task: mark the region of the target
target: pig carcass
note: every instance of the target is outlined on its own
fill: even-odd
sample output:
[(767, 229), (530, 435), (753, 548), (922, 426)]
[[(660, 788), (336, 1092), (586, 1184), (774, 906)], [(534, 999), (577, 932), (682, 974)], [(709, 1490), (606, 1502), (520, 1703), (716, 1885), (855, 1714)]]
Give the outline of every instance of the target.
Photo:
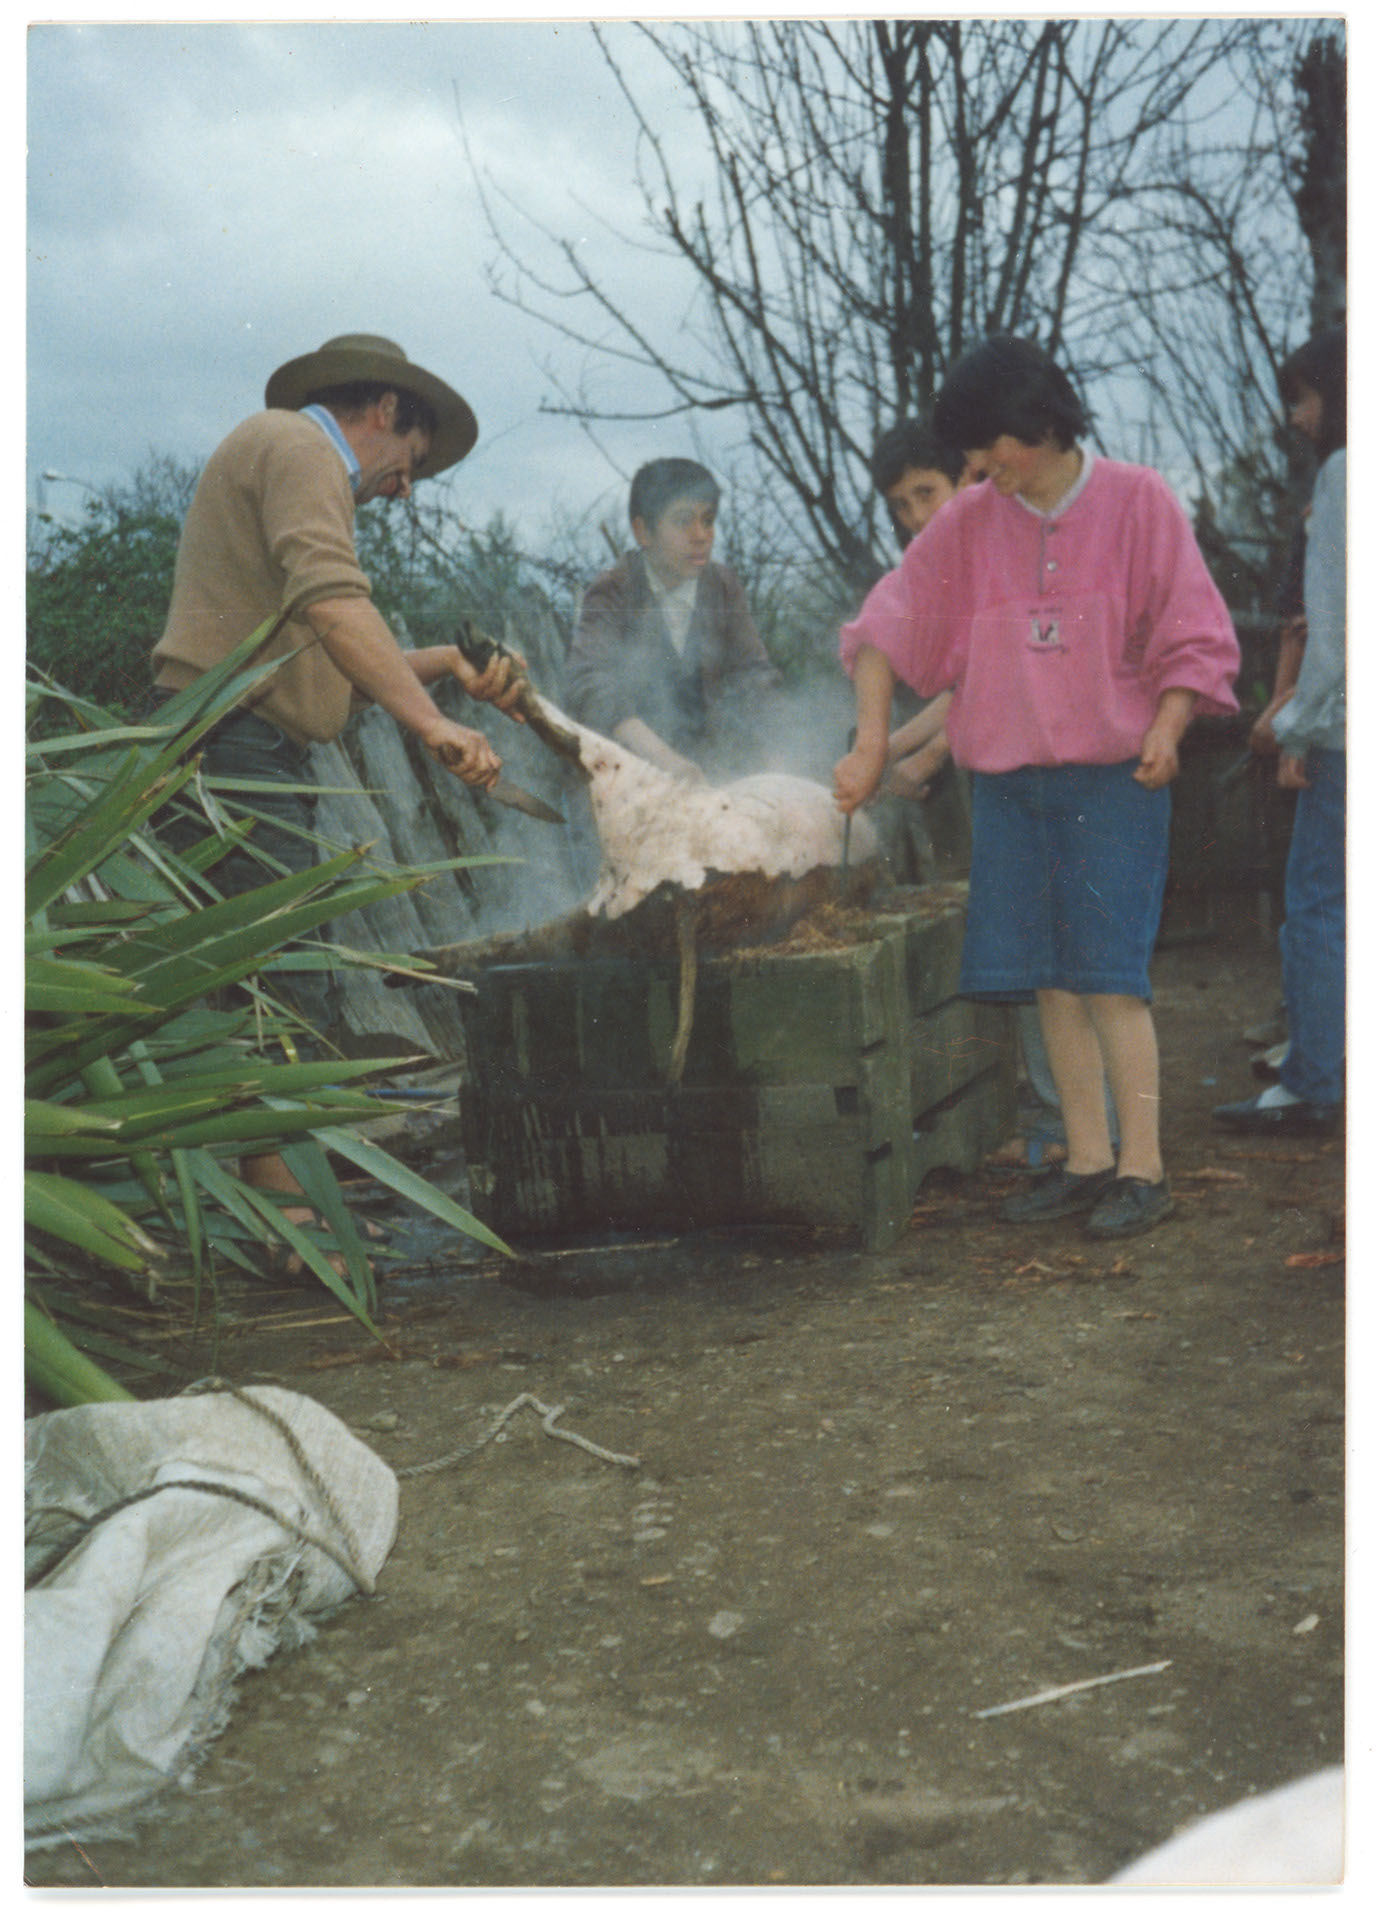
[(617, 922), (637, 909), (649, 946), (664, 937), (654, 918), (657, 905), (668, 909), (679, 956), (678, 1023), (667, 1077), (672, 1085), (682, 1074), (693, 1021), (698, 948), (727, 946), (784, 926), (824, 899), (844, 896), (850, 869), (862, 870), (879, 855), (878, 837), (869, 821), (857, 816), (849, 825), (826, 787), (782, 773), (761, 773), (718, 787), (693, 783), (664, 772), (613, 741), (546, 709), (549, 718), (576, 738), (601, 849), (601, 867), (586, 910), (590, 916)]
[(785, 773), (759, 773), (719, 787), (689, 783), (658, 768), (616, 743), (556, 714), (557, 721), (577, 738), (601, 850), (601, 868), (587, 910), (610, 920), (622, 917), (663, 886), (696, 895), (739, 876), (767, 882), (799, 882), (818, 873), (833, 876), (843, 864), (860, 868), (875, 859), (880, 848), (874, 827), (862, 815), (853, 818), (847, 846), (846, 821), (826, 787)]

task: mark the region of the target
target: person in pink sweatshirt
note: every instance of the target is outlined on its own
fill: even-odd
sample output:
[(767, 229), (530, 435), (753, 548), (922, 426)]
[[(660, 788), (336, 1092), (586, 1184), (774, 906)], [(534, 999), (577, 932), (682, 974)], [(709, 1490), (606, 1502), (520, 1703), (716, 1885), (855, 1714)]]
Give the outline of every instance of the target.
[[(1147, 1230), (1174, 1210), (1159, 1135), (1159, 1068), (1148, 975), (1167, 875), (1171, 783), (1179, 769), (1179, 743), (1194, 714), (1236, 712), (1237, 637), (1178, 500), (1154, 470), (1096, 457), (1083, 442), (1089, 419), (1067, 375), (1035, 342), (995, 335), (955, 365), (933, 411), (936, 432), (982, 465), (988, 478), (947, 502), (841, 632), (841, 656), (857, 692), (856, 744), (834, 769), (835, 799), (847, 814), (869, 801), (883, 776), (896, 677), (927, 699), (950, 690), (947, 730), (954, 759), (972, 772), (972, 860), (960, 992), (971, 998), (1019, 1003), (1035, 998), (1066, 1126), (1067, 1157), (1001, 1208), (1010, 1223), (1083, 1215), (1093, 1238), (1115, 1238)], [(1104, 1094), (1105, 1074), (1120, 1118), (1119, 1151), (1111, 1146)]]

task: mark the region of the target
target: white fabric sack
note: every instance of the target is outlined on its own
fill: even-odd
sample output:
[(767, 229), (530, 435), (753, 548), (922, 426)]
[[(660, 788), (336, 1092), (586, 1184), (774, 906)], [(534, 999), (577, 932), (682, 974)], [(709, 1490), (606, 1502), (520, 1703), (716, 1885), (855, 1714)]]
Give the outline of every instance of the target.
[(1109, 1885), (1164, 1888), (1205, 1888), (1324, 1886), (1340, 1884), (1344, 1873), (1345, 1771), (1340, 1765), (1306, 1776), (1281, 1788), (1245, 1800), (1202, 1819), (1114, 1875)]
[[(25, 1826), (29, 1846), (128, 1830), (127, 1814), (175, 1782), (184, 1783), (227, 1720), (238, 1675), (314, 1635), (308, 1619), (371, 1587), (396, 1538), (397, 1476), (330, 1412), (304, 1396), (264, 1385), (241, 1393), (209, 1391), (156, 1402), (89, 1405), (39, 1416), (26, 1423), (26, 1568), (31, 1579), (85, 1521), (132, 1495), (163, 1487), (105, 1519), (25, 1594)], [(190, 1480), (228, 1491), (178, 1490), (167, 1483)]]

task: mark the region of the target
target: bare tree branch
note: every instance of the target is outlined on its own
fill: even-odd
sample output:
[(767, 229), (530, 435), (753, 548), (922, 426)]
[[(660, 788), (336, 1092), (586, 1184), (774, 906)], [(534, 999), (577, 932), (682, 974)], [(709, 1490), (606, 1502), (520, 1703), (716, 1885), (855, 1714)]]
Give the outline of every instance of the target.
[[(572, 242), (538, 229), (540, 258), (518, 244), (494, 194), (483, 201), (498, 250), (495, 290), (603, 364), (660, 382), (664, 399), (636, 406), (562, 394), (556, 410), (584, 419), (665, 421), (701, 410), (741, 419), (740, 460), (760, 528), (824, 561), (853, 593), (885, 565), (866, 469), (875, 435), (898, 416), (927, 409), (951, 362), (973, 339), (995, 330), (1031, 333), (1069, 363), (1108, 421), (1140, 442), (1122, 451), (1197, 474), (1276, 474), (1274, 372), (1322, 256), (1336, 285), (1343, 231), (1332, 222), (1342, 64), (1334, 22), (1219, 18), (1207, 20), (855, 20), (642, 24), (637, 31), (688, 104), (701, 144), (695, 164), (706, 185), (688, 190), (608, 34), (592, 29), (635, 123), (643, 237), (627, 244), (687, 269), (699, 292), (689, 318), (657, 331), (587, 266)], [(1328, 220), (1312, 215), (1313, 263), (1300, 231), (1306, 195)]]

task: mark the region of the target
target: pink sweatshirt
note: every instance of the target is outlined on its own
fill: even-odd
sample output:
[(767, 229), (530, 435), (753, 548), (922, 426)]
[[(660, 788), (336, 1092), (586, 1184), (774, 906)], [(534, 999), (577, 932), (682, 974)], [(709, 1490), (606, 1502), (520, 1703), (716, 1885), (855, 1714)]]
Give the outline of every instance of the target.
[(1197, 714), (1230, 714), (1238, 709), (1231, 685), (1241, 659), (1230, 616), (1206, 569), (1184, 511), (1161, 477), (1151, 469), (1096, 458), (1065, 503), (1047, 516), (983, 483), (951, 499), (907, 549), (900, 565), (871, 590), (856, 620), (840, 631), (841, 660), (849, 673), (864, 644), (886, 655), (897, 675), (924, 696), (955, 690), (945, 726), (956, 762), (977, 771), (999, 772), (1026, 765), (1110, 764), (1136, 757), (1162, 691), (1183, 688), (1198, 694)]

